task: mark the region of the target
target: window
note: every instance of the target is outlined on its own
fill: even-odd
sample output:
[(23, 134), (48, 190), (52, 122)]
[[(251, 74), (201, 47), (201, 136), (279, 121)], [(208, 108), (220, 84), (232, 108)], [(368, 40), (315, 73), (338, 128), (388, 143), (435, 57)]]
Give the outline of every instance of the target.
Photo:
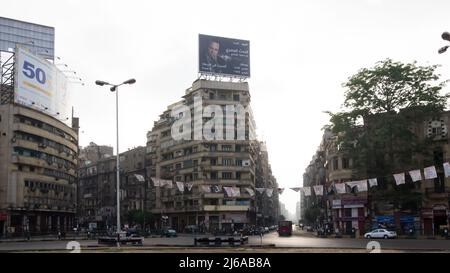
[(222, 161), (222, 165), (225, 166), (232, 166), (232, 161), (234, 160), (227, 158), (223, 158)]
[(236, 145), (235, 148), (236, 152), (240, 152), (241, 150), (241, 145)]
[(230, 145), (222, 145), (222, 151), (231, 151), (232, 150), (232, 146)]
[(181, 169), (182, 167), (181, 163), (177, 163), (175, 166), (175, 169)]
[(193, 160), (193, 166), (198, 166), (198, 160)]
[(242, 159), (236, 159), (236, 166), (242, 166), (243, 164), (243, 163)]
[(217, 172), (211, 172), (210, 175), (211, 179), (215, 180), (216, 178), (217, 180)]
[(196, 147), (195, 145), (193, 148), (193, 153), (196, 153), (198, 149), (197, 145)]
[(211, 159), (210, 162), (210, 163), (212, 166), (216, 166), (217, 164), (217, 159), (213, 158), (215, 159)]
[(209, 92), (209, 99), (211, 99), (211, 100), (215, 98), (215, 94), (211, 92), (210, 94)]
[(334, 158), (333, 159), (333, 170), (338, 170), (338, 158), (336, 157)]
[(216, 151), (217, 150), (217, 146), (218, 145), (214, 144), (210, 146), (210, 151)]
[(237, 95), (233, 95), (233, 100), (236, 101), (240, 101), (240, 97), (237, 93)]
[(241, 172), (236, 172), (236, 179), (240, 180), (241, 178)]
[(347, 169), (350, 168), (350, 160), (347, 158), (342, 158), (342, 167), (343, 169)]
[(232, 173), (230, 172), (222, 172), (222, 179), (232, 179)]

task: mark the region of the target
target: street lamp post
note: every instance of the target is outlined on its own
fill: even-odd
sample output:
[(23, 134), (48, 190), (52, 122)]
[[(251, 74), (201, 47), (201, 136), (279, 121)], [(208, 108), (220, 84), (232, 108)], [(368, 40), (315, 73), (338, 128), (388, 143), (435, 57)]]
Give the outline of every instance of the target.
[[(117, 207), (117, 212), (116, 210), (117, 218), (117, 226), (118, 240), (120, 237), (121, 226), (120, 221), (120, 161), (119, 154), (120, 156), (119, 149), (119, 132), (118, 109), (118, 87), (125, 84), (133, 84), (137, 81), (134, 79), (130, 79), (120, 84), (111, 84), (107, 82), (101, 81), (99, 80), (95, 81), (96, 85), (102, 86), (107, 85), (111, 86), (110, 91), (112, 92), (116, 92), (116, 148), (117, 152), (116, 167), (116, 187)], [(119, 244), (119, 239), (117, 243)]]

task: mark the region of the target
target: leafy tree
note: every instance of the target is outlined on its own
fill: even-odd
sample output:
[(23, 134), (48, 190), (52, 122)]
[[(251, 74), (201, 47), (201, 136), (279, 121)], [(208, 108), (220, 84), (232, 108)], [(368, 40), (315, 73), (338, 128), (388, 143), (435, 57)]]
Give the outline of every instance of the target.
[(154, 216), (151, 212), (140, 210), (131, 210), (127, 213), (127, 217), (128, 223), (132, 224), (130, 225), (138, 224), (142, 227), (144, 227), (144, 225), (148, 225), (150, 222), (154, 221)]
[[(411, 125), (433, 116), (445, 109), (447, 102), (448, 94), (441, 94), (446, 82), (439, 82), (439, 76), (436, 72), (437, 66), (419, 66), (415, 62), (405, 64), (387, 59), (378, 63), (372, 68), (363, 68), (342, 85), (346, 88), (343, 111), (336, 113), (329, 112), (331, 124), (327, 128), (337, 134), (340, 147), (353, 158), (357, 177), (383, 177), (387, 181), (393, 181), (392, 174), (396, 171), (403, 171), (410, 166), (416, 166), (413, 155), (418, 154), (426, 156), (424, 146), (429, 143), (420, 141), (411, 129)], [(420, 197), (411, 193), (406, 184), (394, 189), (393, 193), (402, 196), (391, 196), (385, 193), (374, 195), (374, 199), (379, 198), (391, 197), (396, 200), (404, 200), (404, 202), (393, 204), (398, 207), (414, 207)]]
[(305, 218), (308, 223), (315, 223), (317, 219), (320, 215), (320, 209), (316, 207), (310, 207), (305, 210)]

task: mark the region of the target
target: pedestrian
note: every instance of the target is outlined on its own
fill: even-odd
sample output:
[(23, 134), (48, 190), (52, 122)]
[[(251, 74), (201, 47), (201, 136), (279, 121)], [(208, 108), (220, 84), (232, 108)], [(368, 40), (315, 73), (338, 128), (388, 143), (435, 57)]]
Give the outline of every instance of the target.
[(57, 236), (59, 241), (60, 239), (61, 241), (61, 233), (59, 230)]

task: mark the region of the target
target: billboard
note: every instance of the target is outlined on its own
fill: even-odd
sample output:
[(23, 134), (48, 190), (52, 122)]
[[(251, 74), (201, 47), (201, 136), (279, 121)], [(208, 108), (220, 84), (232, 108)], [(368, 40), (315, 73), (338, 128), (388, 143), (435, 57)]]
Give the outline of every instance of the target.
[(67, 78), (61, 71), (57, 69), (55, 65), (33, 54), (22, 48), (17, 47), (15, 53), (15, 72), (16, 70), (15, 85), (14, 102), (35, 108), (60, 120), (70, 125), (70, 118), (69, 93), (67, 87)]
[(250, 77), (250, 44), (248, 40), (242, 40), (199, 34), (199, 73), (216, 74), (232, 76)]

